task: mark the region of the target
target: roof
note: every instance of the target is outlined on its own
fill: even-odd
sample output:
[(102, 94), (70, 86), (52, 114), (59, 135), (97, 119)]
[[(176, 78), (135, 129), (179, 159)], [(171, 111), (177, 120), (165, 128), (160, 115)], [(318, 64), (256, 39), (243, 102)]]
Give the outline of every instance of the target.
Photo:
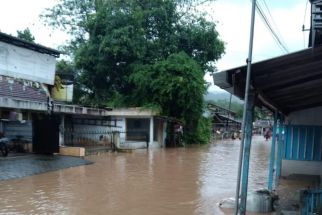
[(51, 55), (55, 57), (59, 57), (60, 53), (60, 52), (54, 49), (50, 48), (34, 43), (26, 41), (27, 40), (20, 39), (16, 37), (0, 32), (0, 41), (10, 44), (28, 49), (39, 52), (40, 53)]
[[(256, 103), (258, 106), (263, 105), (272, 110), (278, 110), (285, 114), (295, 111), (320, 106), (322, 106), (322, 46), (314, 48), (310, 48), (289, 54), (259, 62), (252, 64), (251, 75), (251, 86), (257, 94), (257, 98)], [(243, 99), (244, 95), (247, 65), (231, 69), (214, 74), (214, 83), (220, 87), (234, 93), (237, 96)]]
[(31, 86), (26, 82), (10, 78), (8, 78), (4, 76), (0, 76), (0, 96), (3, 97), (7, 97), (23, 99), (32, 101), (47, 102), (47, 96), (44, 90), (41, 90), (43, 89), (32, 86)]
[(228, 123), (232, 123), (236, 124), (241, 125), (241, 120), (236, 118), (234, 118), (230, 116), (219, 114), (217, 114), (217, 113), (213, 115), (213, 119), (215, 122), (216, 124), (216, 121), (221, 122)]
[(223, 111), (229, 113), (233, 115), (237, 115), (235, 114), (237, 113), (231, 110), (229, 110), (225, 108), (220, 106), (213, 103), (208, 103), (207, 106), (208, 109), (214, 111)]

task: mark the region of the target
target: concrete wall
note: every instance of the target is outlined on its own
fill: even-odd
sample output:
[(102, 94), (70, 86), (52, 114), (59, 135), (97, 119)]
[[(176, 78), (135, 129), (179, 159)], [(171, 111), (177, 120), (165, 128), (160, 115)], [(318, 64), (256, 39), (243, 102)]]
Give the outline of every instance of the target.
[[(151, 119), (151, 114), (150, 116), (144, 115), (138, 115), (132, 116), (129, 115), (125, 116), (113, 116), (111, 117), (111, 121), (115, 121), (115, 125), (117, 126), (119, 130), (124, 132), (120, 132), (120, 142), (124, 147), (128, 147), (127, 143), (125, 142), (130, 142), (130, 144), (134, 145), (138, 145), (135, 147), (139, 148), (144, 146), (145, 148), (146, 144), (147, 143), (140, 141), (127, 141), (126, 138), (126, 119)], [(163, 146), (164, 145), (166, 124), (164, 123), (163, 122), (162, 130), (158, 130), (158, 133), (163, 136), (157, 137), (157, 141), (153, 141), (152, 137), (151, 137), (149, 145), (149, 147), (154, 148), (159, 148)], [(153, 127), (151, 129), (151, 126), (157, 126), (154, 122), (152, 125), (150, 124), (150, 129), (149, 127), (150, 135), (152, 134), (153, 136)], [(152, 120), (152, 122), (156, 121)]]
[(293, 112), (288, 115), (285, 122), (286, 124), (290, 123), (292, 125), (311, 125), (322, 126), (322, 106), (319, 107), (313, 108), (312, 108), (304, 110), (298, 111)]
[(120, 142), (125, 142), (125, 139), (126, 137), (124, 132), (126, 132), (126, 126), (125, 117), (119, 117), (115, 116), (110, 118), (112, 119), (110, 120), (115, 121), (116, 124), (114, 125), (119, 128), (116, 129), (119, 129), (120, 131), (124, 131), (120, 133)]
[(0, 74), (3, 75), (18, 78), (54, 85), (55, 69), (56, 61), (55, 57), (24, 48), (15, 46), (4, 42), (0, 42)]
[(296, 174), (315, 175), (321, 175), (322, 177), (322, 162), (316, 161), (304, 161), (288, 160), (284, 160), (282, 161), (281, 174), (283, 176), (287, 176), (292, 174)]
[(110, 116), (123, 117), (136, 117), (134, 118), (142, 117), (146, 117), (148, 118), (157, 114), (157, 113), (151, 110), (140, 108), (117, 108), (110, 111), (109, 110), (109, 114)]

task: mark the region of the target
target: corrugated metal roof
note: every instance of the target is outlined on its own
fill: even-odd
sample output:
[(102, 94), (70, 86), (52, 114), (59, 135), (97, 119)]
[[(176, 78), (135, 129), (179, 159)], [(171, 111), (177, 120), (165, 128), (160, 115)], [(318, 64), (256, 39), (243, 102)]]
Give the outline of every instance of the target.
[[(251, 84), (254, 89), (266, 102), (261, 102), (261, 104), (271, 109), (274, 107), (285, 113), (314, 107), (322, 105), (322, 46), (313, 49), (311, 48), (286, 55), (259, 62), (252, 65), (251, 80)], [(227, 85), (233, 86), (235, 95), (243, 99), (244, 94), (246, 74), (246, 66), (236, 68), (220, 72), (226, 74), (226, 84), (221, 84), (220, 82), (216, 82), (216, 74), (214, 74), (214, 80), (215, 84), (224, 89)], [(224, 75), (220, 74), (221, 78)]]

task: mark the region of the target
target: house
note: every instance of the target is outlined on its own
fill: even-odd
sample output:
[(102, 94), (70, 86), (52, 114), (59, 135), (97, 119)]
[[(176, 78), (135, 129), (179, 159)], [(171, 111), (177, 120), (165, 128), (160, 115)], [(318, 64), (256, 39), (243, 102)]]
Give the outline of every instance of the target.
[[(274, 122), (270, 164), (268, 168), (269, 175), (268, 182), (268, 189), (272, 190), (274, 187), (278, 189), (278, 185), (281, 179), (289, 180), (296, 178), (301, 181), (302, 187), (298, 188), (301, 193), (297, 200), (300, 207), (301, 214), (313, 214), (321, 211), (322, 203), (322, 103), (322, 48), (321, 43), (322, 15), (322, 5), (321, 1), (311, 1), (312, 7), (312, 21), (310, 47), (296, 52), (252, 64), (250, 83), (251, 83), (246, 113), (245, 130), (245, 146), (244, 150), (248, 150), (251, 144), (251, 131), (253, 127), (253, 116), (254, 106), (265, 107), (273, 112), (274, 118)], [(247, 66), (241, 66), (236, 68), (231, 69), (214, 74), (214, 84), (244, 100), (245, 93), (246, 75)], [(248, 170), (248, 164), (249, 154), (244, 152), (242, 182), (242, 192), (247, 192)]]
[[(137, 149), (158, 148), (165, 147), (166, 133), (168, 122), (164, 118), (159, 116), (156, 112), (147, 109), (139, 108), (118, 108), (114, 109), (106, 109), (100, 116), (73, 114), (66, 112), (64, 115), (64, 121), (61, 125), (63, 131), (60, 138), (64, 141), (60, 149), (69, 151), (73, 155), (77, 154), (82, 151), (82, 156), (99, 152), (113, 150), (115, 146), (125, 149)], [(114, 138), (117, 136), (117, 140)]]
[[(0, 32), (0, 120), (0, 132), (6, 136), (17, 141), (28, 143), (28, 150), (32, 150), (30, 146), (33, 134), (35, 134), (36, 140), (40, 132), (32, 132), (32, 120), (45, 115), (48, 112), (50, 95), (48, 91), (48, 86), (53, 85), (54, 81), (56, 58), (60, 55), (59, 51), (37, 44), (25, 41), (15, 37)], [(37, 146), (41, 143), (33, 145), (34, 151), (37, 151)], [(36, 130), (38, 126), (34, 126)]]
[(0, 32), (0, 132), (15, 141), (25, 142), (29, 151), (40, 153), (60, 153), (68, 155), (85, 155), (85, 147), (89, 151), (99, 148), (110, 150), (114, 131), (120, 133), (121, 143), (136, 148), (159, 147), (165, 146), (166, 128), (166, 120), (158, 116), (155, 112), (139, 108), (119, 109), (87, 107), (71, 104), (73, 79), (70, 74), (59, 74), (62, 86), (58, 88), (54, 87), (56, 75), (55, 67), (56, 59), (60, 55), (59, 51), (20, 39)]
[(210, 103), (207, 104), (207, 109), (208, 109), (212, 118), (213, 131), (215, 132), (226, 133), (228, 138), (230, 138), (233, 133), (238, 132), (241, 128), (241, 120), (237, 118), (237, 117), (236, 113), (232, 111), (217, 105)]
[(109, 112), (111, 119), (115, 124), (115, 126), (120, 128), (120, 137), (121, 145), (127, 148), (147, 148), (145, 147), (154, 148), (158, 148), (165, 147), (166, 136), (167, 120), (159, 116), (156, 112), (149, 110), (141, 108), (120, 108), (118, 109), (114, 109)]

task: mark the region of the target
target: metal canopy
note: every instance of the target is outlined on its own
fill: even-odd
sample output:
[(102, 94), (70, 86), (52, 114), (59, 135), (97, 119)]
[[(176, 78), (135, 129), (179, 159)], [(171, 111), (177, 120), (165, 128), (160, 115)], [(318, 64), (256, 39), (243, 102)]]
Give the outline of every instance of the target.
[[(314, 107), (318, 106), (322, 106), (322, 46), (313, 49), (311, 48), (303, 50), (279, 57), (252, 64), (252, 69), (251, 84), (257, 95), (256, 105), (263, 105), (271, 109), (277, 109), (285, 114), (295, 111)], [(246, 77), (246, 66), (239, 67), (214, 74), (214, 83), (222, 88), (227, 88), (227, 85), (233, 87), (234, 94), (243, 99)], [(221, 79), (225, 77), (225, 82)]]

